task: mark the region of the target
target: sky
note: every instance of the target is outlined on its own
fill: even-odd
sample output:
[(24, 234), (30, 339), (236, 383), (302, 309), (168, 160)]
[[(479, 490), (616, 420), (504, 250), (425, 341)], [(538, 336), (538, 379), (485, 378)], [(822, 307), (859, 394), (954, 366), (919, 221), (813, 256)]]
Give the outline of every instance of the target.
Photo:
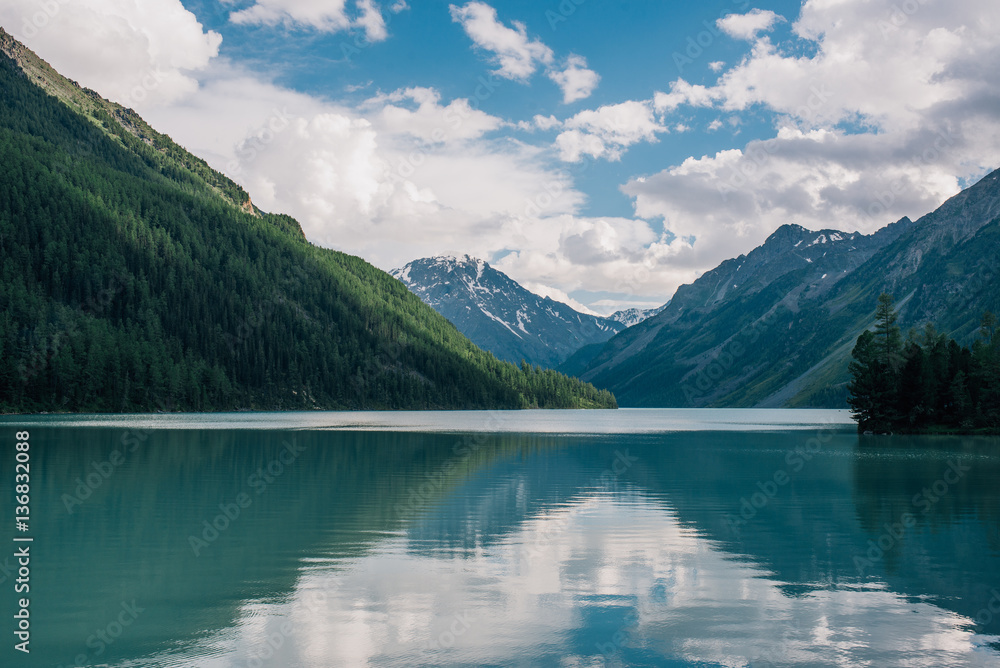
[(294, 215), (313, 243), (355, 254), (388, 271), (420, 257), (467, 254), (484, 259), (530, 289), (583, 310), (604, 314), (625, 306), (660, 306), (678, 286), (759, 245), (781, 224), (869, 233), (906, 215), (917, 219), (1000, 164), (1000, 4), (994, 0), (850, 0), (677, 2), (664, 0), (2, 0), (0, 25), (65, 75), (142, 114), (149, 122), (244, 186), (260, 209)]

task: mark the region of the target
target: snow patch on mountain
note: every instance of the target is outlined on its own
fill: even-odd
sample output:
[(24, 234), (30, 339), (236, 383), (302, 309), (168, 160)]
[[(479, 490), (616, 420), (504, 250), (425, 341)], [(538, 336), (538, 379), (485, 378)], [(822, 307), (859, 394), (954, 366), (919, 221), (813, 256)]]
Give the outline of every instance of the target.
[(443, 255), (414, 261), (391, 273), (423, 301), (443, 315), (479, 346), (494, 353), (498, 358), (518, 363), (523, 359), (533, 364), (554, 367), (583, 346), (606, 341), (615, 334), (657, 313), (660, 309), (624, 309), (608, 317), (578, 312), (566, 304), (531, 292), (483, 260), (466, 255), (452, 256)]
[(617, 311), (608, 317), (610, 319), (622, 324), (627, 328), (638, 324), (662, 311), (668, 305), (665, 304), (659, 307), (650, 309), (630, 308)]

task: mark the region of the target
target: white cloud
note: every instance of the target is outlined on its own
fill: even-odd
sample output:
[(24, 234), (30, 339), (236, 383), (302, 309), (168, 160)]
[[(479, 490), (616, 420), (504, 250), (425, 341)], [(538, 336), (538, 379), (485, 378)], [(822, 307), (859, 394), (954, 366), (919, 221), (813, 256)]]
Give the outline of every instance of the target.
[(410, 9), (410, 7), (406, 0), (396, 0), (390, 7), (390, 11), (393, 13), (399, 13)]
[(53, 12), (39, 12), (39, 4), (31, 0), (6, 0), (0, 7), (0, 21), (14, 36), (39, 53), (63, 74), (126, 106), (142, 110), (157, 104), (177, 100), (194, 92), (199, 87), (194, 72), (205, 68), (217, 54), (222, 40), (220, 35), (204, 28), (179, 0), (145, 0), (141, 3), (106, 0), (76, 0), (72, 2), (52, 3)]
[(721, 120), (715, 119), (708, 125), (707, 129), (710, 131), (714, 131), (719, 129), (723, 124)]
[[(596, 135), (576, 130), (568, 130), (559, 134), (556, 139), (556, 144), (562, 160), (568, 162), (579, 162), (584, 156), (599, 157), (607, 155), (609, 151), (603, 140)], [(620, 157), (620, 151), (616, 154)]]
[(230, 13), (230, 20), (236, 24), (290, 25), (309, 26), (322, 30), (332, 32), (347, 30), (352, 23), (347, 15), (346, 0), (256, 0), (252, 6)]
[(626, 148), (641, 141), (657, 142), (657, 133), (668, 131), (655, 118), (652, 103), (641, 101), (628, 101), (619, 104), (602, 106), (596, 110), (581, 111), (563, 124), (566, 130), (557, 137), (556, 142), (562, 161), (578, 162), (584, 155), (618, 161)]
[(715, 61), (710, 63), (709, 64), (709, 68), (714, 72), (720, 72), (725, 65), (724, 61)]
[(586, 59), (577, 55), (572, 55), (568, 58), (566, 68), (561, 71), (553, 70), (547, 75), (559, 86), (563, 93), (563, 102), (567, 104), (589, 97), (600, 81), (600, 76), (592, 70), (588, 69)]
[(380, 10), (373, 0), (355, 0), (353, 12), (349, 11), (347, 0), (256, 0), (252, 6), (231, 13), (230, 20), (236, 24), (309, 27), (326, 32), (338, 32), (356, 28), (364, 30), (367, 39), (373, 42), (384, 41), (387, 37), (385, 22)]
[[(291, 213), (301, 222), (309, 240), (357, 254), (387, 270), (418, 257), (436, 255), (449, 248), (485, 258), (508, 246), (558, 247), (559, 231), (583, 203), (583, 196), (573, 188), (566, 175), (541, 167), (540, 149), (509, 141), (483, 139), (482, 131), (500, 121), (476, 111), (463, 126), (451, 127), (445, 120), (448, 110), (468, 109), (468, 100), (454, 100), (445, 105), (435, 90), (411, 89), (368, 101), (361, 110), (303, 105), (303, 113), (290, 112), (293, 121), (271, 141), (260, 142), (261, 130), (249, 132), (245, 150), (236, 151), (236, 168), (231, 170), (263, 209)], [(441, 141), (433, 141), (434, 130), (442, 126), (449, 134)], [(416, 110), (398, 105), (417, 100)]]
[[(694, 270), (709, 267), (758, 245), (780, 224), (794, 222), (812, 229), (831, 228), (869, 233), (905, 215), (915, 216), (925, 213), (958, 190), (951, 150), (961, 152), (968, 139), (946, 132), (937, 137), (928, 131), (888, 138), (876, 134), (850, 135), (831, 130), (804, 131), (786, 127), (772, 140), (750, 142), (745, 148), (722, 151), (714, 155), (693, 159), (649, 177), (632, 179), (622, 190), (635, 199), (636, 215), (648, 218), (662, 217), (665, 228), (678, 237), (670, 244), (673, 264)], [(941, 147), (925, 162), (922, 152), (936, 141)]]
[(363, 28), (368, 41), (373, 42), (384, 41), (388, 36), (385, 21), (380, 11), (374, 3), (374, 0), (357, 0), (357, 6), (360, 14), (354, 23), (359, 27)]
[(470, 2), (463, 6), (449, 5), (453, 20), (459, 23), (477, 47), (492, 53), (498, 68), (494, 73), (504, 78), (523, 81), (533, 75), (539, 65), (548, 65), (553, 62), (554, 56), (550, 48), (538, 40), (530, 40), (527, 36), (526, 26), (519, 22), (513, 22), (514, 28), (509, 28), (499, 21), (496, 10), (483, 2)]
[[(502, 120), (478, 109), (474, 109), (466, 99), (457, 99), (444, 106), (440, 105), (440, 94), (434, 89), (416, 87), (397, 91), (368, 100), (364, 106), (378, 109), (376, 117), (380, 130), (396, 135), (409, 135), (428, 143), (436, 143), (477, 138), (504, 125)], [(407, 108), (398, 103), (416, 102), (416, 109)]]
[(738, 39), (752, 40), (761, 32), (769, 31), (778, 21), (784, 21), (784, 18), (769, 10), (761, 10), (756, 8), (745, 14), (732, 14), (717, 20), (716, 24), (718, 28), (731, 37)]
[(513, 28), (507, 27), (499, 20), (496, 10), (485, 2), (473, 1), (461, 6), (449, 5), (452, 19), (461, 25), (476, 47), (490, 53), (492, 61), (499, 66), (493, 73), (503, 78), (525, 82), (541, 67), (546, 71), (548, 77), (562, 89), (564, 103), (570, 103), (589, 97), (600, 81), (600, 75), (587, 68), (586, 58), (572, 53), (562, 68), (556, 67), (553, 50), (539, 40), (529, 39), (526, 26), (522, 22), (512, 21)]
[(516, 232), (521, 236), (515, 246), (518, 250), (503, 257), (495, 266), (520, 282), (556, 287), (567, 292), (578, 290), (619, 293), (625, 295), (640, 295), (654, 301), (665, 300), (665, 286), (675, 286), (690, 279), (693, 273), (687, 268), (675, 268), (667, 260), (670, 250), (664, 239), (646, 221), (627, 218), (609, 217), (593, 218), (561, 213), (536, 220), (526, 219), (514, 222), (508, 227), (508, 233)]
[(360, 91), (369, 88), (374, 84), (373, 80), (369, 79), (368, 81), (356, 84), (352, 84), (344, 86), (344, 91), (348, 93), (352, 93)]
[(723, 75), (711, 94), (727, 109), (738, 110), (759, 104), (813, 126), (861, 121), (884, 130), (911, 129), (940, 119), (941, 106), (965, 100), (970, 111), (983, 93), (996, 93), (996, 80), (985, 63), (995, 63), (1000, 49), (1000, 5), (990, 0), (971, 0), (946, 6), (939, 2), (921, 3), (913, 14), (897, 17), (891, 3), (850, 0), (835, 3), (813, 0), (805, 3), (792, 31), (815, 48), (812, 56), (785, 53), (766, 38), (757, 40), (749, 57)]
[(693, 85), (682, 79), (678, 79), (670, 84), (671, 93), (655, 92), (653, 100), (653, 105), (657, 112), (671, 112), (681, 105), (686, 105), (698, 107), (711, 107), (720, 94), (716, 90), (710, 89), (702, 85)]
[(524, 121), (523, 129), (536, 129), (544, 131), (548, 131), (561, 126), (562, 122), (552, 115), (547, 116), (535, 115), (530, 123), (525, 123)]

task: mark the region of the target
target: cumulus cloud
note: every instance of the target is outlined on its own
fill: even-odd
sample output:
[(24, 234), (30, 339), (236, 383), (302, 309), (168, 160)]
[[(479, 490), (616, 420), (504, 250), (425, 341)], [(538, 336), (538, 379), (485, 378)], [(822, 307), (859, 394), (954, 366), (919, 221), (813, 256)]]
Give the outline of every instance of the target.
[[(503, 249), (517, 249), (495, 264), (517, 280), (532, 284), (532, 290), (578, 307), (565, 293), (579, 289), (661, 297), (664, 285), (687, 279), (691, 272), (679, 273), (656, 259), (664, 253), (660, 236), (644, 221), (625, 218), (589, 218), (578, 215), (584, 200), (567, 175), (541, 167), (539, 149), (515, 143), (455, 137), (438, 144), (423, 145), (420, 138), (394, 131), (377, 112), (364, 119), (349, 110), (329, 111), (294, 119), (276, 142), (249, 142), (255, 152), (240, 151), (239, 177), (262, 209), (289, 212), (301, 222), (308, 238), (320, 244), (358, 254), (388, 270), (414, 258), (439, 254), (445, 247), (488, 259)], [(452, 106), (443, 104), (434, 99), (439, 110)]]
[(628, 101), (620, 104), (603, 106), (595, 110), (584, 110), (563, 123), (565, 130), (557, 137), (556, 142), (562, 161), (578, 162), (584, 155), (618, 161), (626, 148), (641, 141), (657, 142), (656, 134), (668, 131), (655, 117), (652, 104), (644, 101)]
[(373, 42), (384, 41), (388, 36), (385, 21), (380, 11), (373, 0), (357, 0), (357, 7), (359, 11), (359, 15), (355, 22), (356, 25), (364, 30), (367, 40)]
[(912, 15), (901, 14), (890, 2), (819, 2), (815, 0), (805, 3), (792, 31), (805, 43), (813, 46), (816, 55), (806, 56), (785, 52), (765, 38), (757, 40), (749, 57), (723, 75), (713, 92), (726, 109), (743, 109), (760, 104), (774, 111), (793, 116), (814, 126), (860, 121), (883, 130), (910, 129), (924, 124), (936, 114), (933, 107), (961, 100), (971, 100), (985, 91), (995, 92), (996, 80), (983, 69), (982, 62), (995, 62), (1000, 44), (1000, 34), (994, 29), (1000, 19), (1000, 6), (988, 0), (970, 0), (952, 5), (922, 3)]
[(669, 93), (655, 92), (653, 99), (653, 106), (659, 112), (670, 112), (682, 105), (698, 107), (711, 107), (721, 94), (717, 91), (702, 85), (693, 85), (682, 79), (678, 79), (671, 83)]
[(461, 6), (449, 5), (452, 19), (461, 25), (476, 47), (491, 54), (491, 59), (498, 67), (493, 73), (503, 78), (525, 82), (540, 68), (546, 70), (547, 76), (560, 87), (563, 93), (563, 101), (568, 104), (589, 97), (601, 79), (597, 73), (589, 69), (585, 58), (575, 54), (569, 55), (563, 67), (556, 67), (554, 51), (539, 40), (531, 40), (527, 34), (527, 27), (519, 21), (512, 22), (513, 28), (504, 25), (499, 19), (495, 8), (483, 2), (474, 1)]
[(872, 134), (849, 135), (837, 130), (804, 131), (784, 127), (774, 139), (750, 142), (745, 148), (721, 151), (712, 156), (696, 157), (649, 177), (632, 179), (622, 190), (634, 198), (637, 216), (663, 219), (665, 228), (677, 237), (670, 245), (675, 266), (710, 267), (723, 259), (744, 253), (764, 240), (781, 223), (796, 223), (812, 229), (830, 228), (870, 232), (908, 214), (914, 216), (927, 212), (959, 189), (953, 170), (942, 165), (955, 165), (950, 153), (962, 154), (969, 141), (954, 129), (916, 132), (887, 140)]
[[(669, 93), (657, 93), (653, 100), (658, 111), (669, 112), (684, 104), (697, 107), (714, 106), (736, 112), (759, 106), (792, 118), (796, 123), (823, 128), (845, 122), (871, 126), (882, 131), (914, 128), (940, 118), (934, 107), (995, 94), (996, 84), (982, 64), (996, 61), (1000, 40), (994, 27), (1000, 19), (1000, 6), (988, 0), (970, 0), (947, 7), (939, 3), (924, 3), (910, 16), (886, 0), (875, 2), (848, 0), (834, 3), (811, 0), (805, 3), (792, 31), (800, 41), (785, 51), (763, 36), (755, 40), (749, 55), (739, 64), (724, 72), (714, 86), (705, 86), (678, 79), (671, 83)], [(805, 44), (812, 55), (801, 55)], [(762, 11), (755, 21), (764, 21)]]
[[(367, 40), (374, 42), (383, 41), (388, 37), (384, 19), (380, 10), (373, 0), (355, 0), (353, 11), (349, 10), (347, 0), (256, 0), (252, 6), (230, 13), (230, 20), (238, 24), (303, 27), (308, 27), (327, 32), (338, 32), (356, 28), (364, 30)], [(390, 9), (395, 12), (401, 11), (407, 7), (405, 3), (397, 9), (398, 3)]]
[(784, 18), (769, 10), (761, 10), (756, 8), (745, 14), (731, 14), (717, 20), (716, 24), (719, 29), (733, 38), (749, 40), (754, 39), (759, 33), (769, 31), (778, 21), (784, 21)]
[(492, 54), (492, 58), (499, 67), (493, 73), (504, 78), (515, 80), (525, 80), (535, 73), (539, 65), (547, 66), (553, 62), (554, 55), (551, 49), (540, 41), (528, 39), (526, 26), (522, 23), (515, 21), (512, 28), (506, 26), (500, 21), (494, 8), (482, 2), (470, 2), (463, 6), (449, 5), (453, 20), (459, 23), (477, 47)]
[[(234, 173), (262, 208), (294, 214), (313, 242), (361, 255), (386, 270), (418, 257), (439, 254), (445, 247), (488, 258), (505, 246), (535, 245), (553, 230), (546, 220), (577, 211), (584, 201), (565, 174), (543, 168), (539, 149), (507, 140), (489, 140), (482, 135), (501, 121), (471, 108), (466, 99), (444, 102), (433, 89), (409, 89), (370, 100), (360, 109), (304, 105), (300, 114), (290, 102), (289, 121), (268, 142), (260, 139), (270, 134), (266, 125), (251, 131), (236, 153)], [(449, 123), (450, 112), (465, 122), (459, 125)]]
[(522, 129), (531, 130), (537, 129), (539, 130), (546, 131), (554, 129), (561, 126), (562, 122), (557, 119), (554, 115), (545, 116), (539, 115), (535, 115), (530, 123), (521, 121), (519, 125)]
[[(382, 130), (390, 134), (408, 135), (429, 143), (439, 143), (460, 139), (475, 139), (504, 125), (502, 120), (473, 107), (467, 99), (455, 99), (443, 107), (440, 103), (440, 95), (434, 88), (414, 87), (375, 97), (365, 103), (364, 107), (378, 109), (376, 117)], [(401, 106), (409, 102), (410, 106)]]
[[(1000, 151), (1000, 93), (991, 65), (1000, 58), (1000, 8), (987, 0), (973, 0), (945, 9), (929, 2), (913, 15), (895, 15), (890, 1), (824, 3), (809, 1), (792, 28), (799, 42), (787, 48), (758, 35), (748, 55), (706, 86), (679, 79), (649, 99), (606, 105), (562, 120), (539, 114), (519, 127), (559, 132), (554, 148), (565, 162), (590, 157), (616, 160), (636, 142), (653, 142), (669, 128), (691, 124), (685, 107), (716, 109), (726, 115), (707, 126), (716, 130), (750, 109), (771, 113), (777, 130), (772, 138), (688, 159), (622, 186), (635, 203), (635, 219), (581, 216), (584, 198), (567, 175), (545, 165), (546, 150), (496, 136), (507, 124), (460, 99), (444, 100), (432, 89), (413, 87), (373, 98), (361, 108), (345, 109), (264, 89), (252, 93), (302, 110), (283, 138), (240, 156), (240, 178), (263, 208), (290, 212), (299, 217), (312, 240), (363, 255), (386, 269), (441, 250), (442, 245), (487, 258), (513, 249), (495, 264), (515, 279), (561, 291), (590, 290), (661, 299), (724, 259), (746, 252), (784, 222), (869, 232), (904, 215), (921, 216), (959, 189), (959, 178), (973, 178), (995, 164)], [(497, 67), (552, 71), (556, 60), (529, 39), (523, 25), (494, 33), (497, 54), (505, 37), (512, 45), (507, 62), (497, 57)], [(260, 119), (269, 118), (270, 107), (239, 99), (240, 84), (224, 91), (225, 77), (207, 82), (198, 97), (243, 119), (241, 108), (257, 108)], [(485, 36), (496, 22), (493, 10), (480, 3), (486, 9)], [(190, 118), (211, 118), (213, 113), (200, 108)], [(218, 128), (204, 128), (206, 146)], [(462, 125), (452, 128), (448, 119), (462, 117)]]
[(559, 214), (536, 221), (525, 219), (510, 227), (511, 232), (516, 228), (522, 231), (524, 243), (516, 244), (518, 250), (504, 256), (496, 266), (518, 280), (568, 291), (578, 290), (616, 293), (629, 300), (640, 294), (653, 301), (665, 300), (664, 286), (678, 285), (691, 279), (693, 274), (688, 268), (673, 266), (667, 259), (672, 251), (665, 238), (646, 221), (619, 217), (586, 217), (570, 214)]
[(31, 0), (8, 0), (0, 6), (0, 21), (17, 38), (44, 57), (60, 72), (126, 106), (142, 110), (158, 104), (177, 100), (193, 93), (199, 87), (195, 72), (204, 69), (217, 56), (222, 39), (219, 34), (205, 29), (179, 0), (146, 0), (141, 3), (106, 0), (78, 0), (50, 4), (54, 11), (39, 12), (39, 4)]
[(577, 55), (571, 55), (567, 61), (566, 68), (560, 71), (556, 70), (550, 71), (548, 75), (562, 90), (564, 103), (568, 104), (589, 97), (600, 81), (600, 76), (592, 70), (588, 69), (586, 59)]
[[(489, 259), (503, 249), (514, 250), (495, 264), (517, 280), (530, 283), (535, 291), (580, 307), (565, 294), (573, 290), (616, 291), (626, 295), (663, 296), (663, 286), (686, 280), (691, 276), (660, 261), (667, 251), (663, 238), (646, 221), (612, 217), (594, 218), (579, 215), (585, 199), (565, 173), (544, 167), (543, 149), (505, 140), (490, 140), (477, 133), (454, 133), (438, 143), (425, 141), (434, 123), (400, 120), (385, 112), (416, 101), (417, 107), (408, 112), (442, 118), (445, 110), (465, 104), (464, 100), (444, 102), (436, 91), (416, 88), (369, 100), (363, 110), (303, 105), (297, 114), (294, 99), (289, 102), (289, 123), (278, 127), (274, 140), (265, 141), (267, 126), (251, 132), (237, 156), (236, 174), (261, 208), (293, 214), (313, 242), (355, 253), (388, 270), (417, 257), (437, 255), (447, 248)], [(419, 126), (414, 133), (403, 128)]]

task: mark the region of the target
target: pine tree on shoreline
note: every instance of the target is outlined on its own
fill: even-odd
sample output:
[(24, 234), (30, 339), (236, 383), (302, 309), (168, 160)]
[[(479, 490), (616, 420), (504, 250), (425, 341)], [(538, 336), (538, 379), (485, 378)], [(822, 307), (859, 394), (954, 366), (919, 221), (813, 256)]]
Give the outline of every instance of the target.
[(979, 339), (969, 349), (937, 332), (929, 322), (920, 335), (914, 330), (902, 341), (891, 294), (881, 294), (878, 300), (874, 331), (868, 329), (860, 335), (852, 352), (848, 401), (860, 433), (918, 432), (927, 431), (1000, 432), (1000, 337), (996, 336), (997, 317), (989, 311), (982, 316)]

